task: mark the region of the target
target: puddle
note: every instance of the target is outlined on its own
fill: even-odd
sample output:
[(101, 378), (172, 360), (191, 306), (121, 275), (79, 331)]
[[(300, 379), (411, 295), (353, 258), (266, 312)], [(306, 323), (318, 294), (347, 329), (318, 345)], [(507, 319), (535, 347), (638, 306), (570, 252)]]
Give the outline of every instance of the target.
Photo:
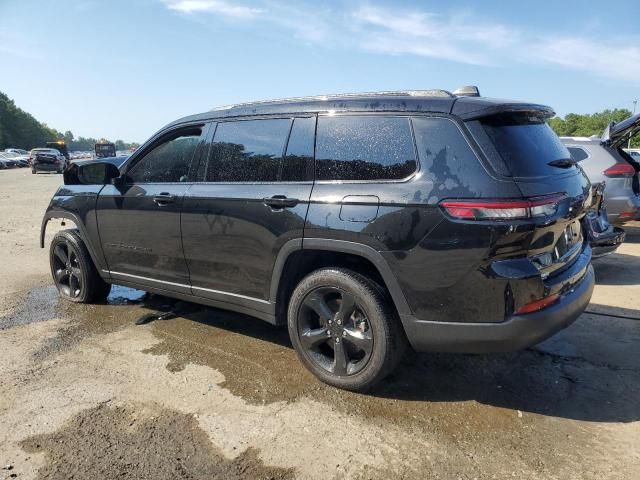
[(110, 333), (133, 324), (136, 318), (149, 309), (167, 308), (169, 300), (164, 297), (151, 295), (141, 291), (121, 286), (114, 286), (105, 304), (78, 304), (61, 299), (54, 286), (30, 290), (20, 305), (11, 313), (0, 320), (0, 324), (9, 328), (20, 325), (60, 318), (69, 319), (69, 323), (57, 330), (55, 336), (44, 341), (42, 345), (33, 355), (35, 361), (39, 361), (72, 347), (89, 336)]
[(255, 449), (248, 449), (233, 459), (227, 459), (211, 442), (194, 417), (154, 405), (112, 406), (103, 405), (78, 413), (57, 432), (31, 437), (21, 442), (21, 448), (30, 453), (46, 453), (46, 464), (38, 471), (37, 478), (50, 480), (76, 478), (129, 478), (155, 480), (194, 479), (267, 479), (282, 480), (295, 478), (293, 470), (263, 465)]
[(225, 381), (221, 386), (252, 403), (261, 404), (284, 400), (290, 401), (321, 386), (300, 364), (290, 344), (286, 328), (278, 328), (255, 318), (225, 311), (201, 307), (192, 313), (167, 321), (155, 321), (150, 326), (154, 335), (161, 341), (143, 352), (156, 355), (167, 355), (169, 359), (167, 368), (175, 373), (191, 363), (208, 366), (224, 373)]

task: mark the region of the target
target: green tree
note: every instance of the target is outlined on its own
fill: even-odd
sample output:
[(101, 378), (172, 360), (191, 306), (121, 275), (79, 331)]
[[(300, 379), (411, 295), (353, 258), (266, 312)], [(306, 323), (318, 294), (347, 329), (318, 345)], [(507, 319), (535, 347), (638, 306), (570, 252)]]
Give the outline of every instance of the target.
[[(94, 138), (75, 137), (71, 131), (67, 130), (64, 134), (36, 120), (33, 116), (19, 108), (15, 104), (6, 94), (0, 92), (0, 150), (11, 147), (16, 148), (30, 149), (45, 146), (46, 142), (60, 139), (64, 139), (69, 150), (93, 150), (96, 142)], [(125, 149), (138, 144), (132, 144), (121, 141)]]
[[(593, 135), (601, 136), (605, 129), (612, 121), (617, 123), (627, 118), (632, 114), (628, 109), (608, 109), (601, 112), (580, 115), (580, 114), (569, 113), (563, 118), (559, 117), (555, 117), (549, 120), (549, 124), (554, 131), (560, 136), (578, 136), (589, 137)], [(640, 135), (635, 135), (632, 139), (631, 146), (636, 148), (640, 147)]]

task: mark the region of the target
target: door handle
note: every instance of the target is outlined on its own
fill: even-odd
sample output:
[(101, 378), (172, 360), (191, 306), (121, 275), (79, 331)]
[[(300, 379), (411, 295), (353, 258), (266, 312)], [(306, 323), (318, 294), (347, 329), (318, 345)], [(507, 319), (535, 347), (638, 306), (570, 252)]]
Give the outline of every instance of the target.
[(293, 198), (289, 198), (283, 195), (277, 195), (270, 197), (265, 197), (263, 200), (264, 204), (274, 208), (280, 209), (285, 208), (290, 208), (295, 206), (299, 203), (299, 199)]
[(155, 195), (154, 194), (153, 201), (159, 206), (164, 206), (168, 204), (173, 203), (175, 200), (175, 195), (173, 195), (167, 192), (162, 192), (162, 193)]

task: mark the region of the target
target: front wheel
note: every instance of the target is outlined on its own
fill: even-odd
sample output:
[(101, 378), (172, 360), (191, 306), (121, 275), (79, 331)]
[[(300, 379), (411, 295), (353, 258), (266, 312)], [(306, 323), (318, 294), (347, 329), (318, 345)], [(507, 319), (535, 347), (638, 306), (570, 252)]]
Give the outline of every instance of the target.
[(288, 325), (291, 341), (302, 363), (323, 382), (346, 390), (361, 391), (369, 389), (391, 372), (399, 362), (408, 343), (394, 309), (382, 288), (368, 278), (353, 271), (337, 268), (326, 268), (311, 273), (298, 284), (291, 297), (288, 313)]
[(50, 247), (50, 265), (54, 282), (61, 296), (66, 299), (78, 303), (90, 303), (106, 299), (112, 286), (105, 282), (99, 275), (88, 252), (86, 246), (76, 230), (64, 230), (55, 234)]

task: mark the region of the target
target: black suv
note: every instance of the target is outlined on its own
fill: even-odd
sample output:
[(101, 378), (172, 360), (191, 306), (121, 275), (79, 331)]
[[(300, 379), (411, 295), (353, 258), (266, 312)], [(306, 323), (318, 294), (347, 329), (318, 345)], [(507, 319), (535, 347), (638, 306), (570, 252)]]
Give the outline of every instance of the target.
[(493, 352), (520, 349), (541, 341), (574, 321), (589, 303), (594, 283), (590, 248), (580, 224), (591, 203), (591, 184), (545, 121), (554, 113), (548, 106), (467, 96), (436, 90), (313, 97), (237, 105), (183, 118), (165, 126), (119, 167), (108, 161), (79, 162), (65, 172), (65, 185), (56, 192), (42, 222), (41, 247), (49, 218), (71, 219), (78, 228), (57, 233), (50, 247), (51, 272), (62, 297), (77, 302), (104, 300), (112, 283), (248, 314), (275, 324), (287, 324), (292, 343), (302, 361), (320, 380), (342, 388), (362, 391), (380, 380), (396, 366), (408, 342), (416, 351)]

